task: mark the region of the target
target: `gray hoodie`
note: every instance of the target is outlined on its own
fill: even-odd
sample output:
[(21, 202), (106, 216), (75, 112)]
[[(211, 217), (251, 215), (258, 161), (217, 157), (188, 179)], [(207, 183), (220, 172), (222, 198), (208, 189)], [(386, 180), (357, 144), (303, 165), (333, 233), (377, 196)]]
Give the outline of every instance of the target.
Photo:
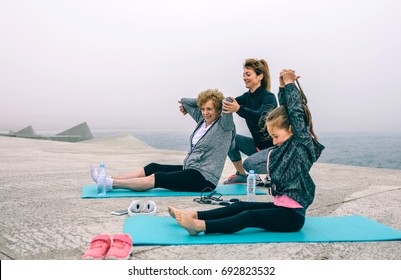
[(222, 113), (220, 117), (216, 120), (203, 136), (199, 140), (195, 146), (191, 148), (192, 139), (195, 133), (204, 121), (202, 114), (197, 105), (196, 99), (190, 98), (182, 98), (181, 102), (187, 112), (198, 124), (196, 128), (189, 139), (190, 149), (183, 163), (184, 169), (194, 169), (199, 171), (203, 175), (205, 179), (217, 186), (223, 170), (227, 156), (228, 151), (235, 145), (235, 126), (233, 121), (233, 117), (231, 113)]

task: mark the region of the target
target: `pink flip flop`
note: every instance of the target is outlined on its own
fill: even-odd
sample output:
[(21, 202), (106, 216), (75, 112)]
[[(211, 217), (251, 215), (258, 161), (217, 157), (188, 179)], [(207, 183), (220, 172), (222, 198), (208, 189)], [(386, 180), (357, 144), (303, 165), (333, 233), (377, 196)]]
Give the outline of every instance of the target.
[(119, 260), (117, 259), (125, 260), (129, 259), (130, 256), (133, 251), (132, 239), (131, 238), (129, 234), (117, 234), (112, 237), (112, 243), (110, 248), (106, 255), (105, 259), (110, 260)]
[(90, 247), (87, 249), (82, 258), (82, 259), (87, 260), (101, 260), (105, 258), (106, 254), (110, 248), (111, 240), (110, 236), (106, 234), (101, 234), (103, 235), (98, 235), (93, 237), (90, 243)]

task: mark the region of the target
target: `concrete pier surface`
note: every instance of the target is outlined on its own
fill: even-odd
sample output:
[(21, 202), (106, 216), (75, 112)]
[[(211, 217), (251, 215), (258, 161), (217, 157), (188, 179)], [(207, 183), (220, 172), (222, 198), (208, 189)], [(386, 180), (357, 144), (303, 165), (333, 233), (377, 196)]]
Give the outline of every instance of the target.
[[(170, 164), (181, 164), (186, 152), (157, 150), (128, 135), (123, 136), (72, 143), (5, 137), (0, 137), (0, 218), (0, 260), (20, 259), (61, 260), (81, 259), (92, 236), (103, 233), (116, 234), (122, 232), (125, 216), (112, 216), (110, 211), (127, 208), (133, 198), (95, 199), (80, 199), (82, 186), (92, 183), (89, 172), (90, 164), (105, 163), (110, 175), (116, 175), (145, 165), (151, 162)], [(401, 170), (380, 169), (318, 163), (312, 169), (311, 173), (317, 186), (315, 201), (308, 210), (307, 215), (314, 216), (329, 216), (362, 215), (401, 231)], [(401, 241), (383, 242), (286, 243), (172, 246), (135, 246), (131, 259), (144, 260), (216, 260), (328, 260), (401, 260)], [(201, 205), (192, 201), (193, 197), (156, 197), (151, 199), (155, 201), (158, 207), (158, 215), (168, 216), (167, 205), (196, 210), (213, 208), (219, 206)], [(221, 181), (234, 172), (232, 164), (227, 160)], [(258, 201), (271, 200), (269, 196), (258, 196)]]

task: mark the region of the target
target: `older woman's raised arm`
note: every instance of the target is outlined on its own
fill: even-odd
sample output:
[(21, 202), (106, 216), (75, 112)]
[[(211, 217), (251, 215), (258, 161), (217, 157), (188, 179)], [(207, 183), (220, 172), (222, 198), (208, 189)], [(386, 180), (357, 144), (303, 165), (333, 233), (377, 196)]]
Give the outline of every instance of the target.
[(180, 110), (184, 115), (187, 113), (197, 122), (198, 122), (203, 118), (202, 115), (202, 114), (197, 105), (197, 100), (193, 98), (181, 98), (180, 102), (179, 100), (180, 106)]

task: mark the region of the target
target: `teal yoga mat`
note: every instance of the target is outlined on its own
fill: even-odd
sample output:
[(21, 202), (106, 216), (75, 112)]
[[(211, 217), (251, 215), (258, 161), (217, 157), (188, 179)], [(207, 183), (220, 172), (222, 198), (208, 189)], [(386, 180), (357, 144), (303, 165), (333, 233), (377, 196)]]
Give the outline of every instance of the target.
[[(179, 196), (200, 196), (201, 192), (180, 192), (159, 188), (143, 192), (137, 192), (129, 190), (122, 189), (118, 189), (107, 192), (105, 196), (99, 196), (97, 193), (97, 189), (96, 185), (87, 185), (82, 188), (81, 198), (104, 198), (139, 197), (156, 197)], [(225, 195), (246, 195), (246, 186), (243, 184), (233, 184), (231, 185), (221, 185), (217, 186), (216, 191), (224, 196)], [(258, 195), (265, 194), (267, 193), (257, 190), (256, 193)], [(209, 193), (203, 193), (207, 195)]]
[(255, 228), (248, 228), (236, 233), (230, 234), (210, 234), (206, 235), (202, 233), (197, 236), (190, 236), (185, 229), (181, 228), (173, 218), (164, 216), (133, 216), (125, 219), (123, 232), (131, 235), (134, 245), (184, 245), (207, 244), (225, 244), (248, 243), (293, 242), (355, 242), (380, 241), (401, 240), (401, 232), (370, 219), (362, 216), (311, 217), (307, 217), (304, 226), (301, 231), (292, 233), (283, 233), (269, 232)]

